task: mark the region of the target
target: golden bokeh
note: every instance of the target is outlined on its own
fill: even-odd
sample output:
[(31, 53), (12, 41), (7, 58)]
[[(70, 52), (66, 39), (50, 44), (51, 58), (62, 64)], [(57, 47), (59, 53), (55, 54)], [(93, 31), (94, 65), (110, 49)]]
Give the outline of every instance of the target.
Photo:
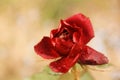
[(111, 70), (102, 72), (101, 71), (97, 71), (91, 70), (91, 74), (92, 74), (95, 80), (119, 80), (120, 78), (120, 57), (119, 59), (120, 53), (120, 1), (118, 0), (50, 0), (0, 0), (0, 80), (23, 80), (23, 79), (32, 75), (42, 70), (44, 66), (45, 65), (49, 63), (49, 61), (43, 59), (35, 54), (33, 47), (36, 43), (38, 43), (43, 36), (49, 36), (50, 30), (57, 27), (60, 19), (64, 19), (74, 14), (78, 13), (82, 13), (89, 17), (93, 25), (95, 33), (95, 35), (94, 39), (90, 41), (89, 45), (90, 45), (97, 50), (104, 53), (109, 59), (113, 67)]

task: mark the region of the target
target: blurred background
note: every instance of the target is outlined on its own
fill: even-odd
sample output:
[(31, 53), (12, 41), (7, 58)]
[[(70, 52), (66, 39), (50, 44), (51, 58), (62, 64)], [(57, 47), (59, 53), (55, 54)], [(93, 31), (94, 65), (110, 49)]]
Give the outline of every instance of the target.
[(59, 21), (61, 19), (65, 19), (70, 16), (77, 13), (82, 13), (89, 17), (93, 25), (95, 33), (95, 37), (89, 43), (90, 46), (99, 51), (104, 53), (109, 59), (111, 64), (113, 65), (113, 69), (109, 71), (103, 71), (105, 72), (91, 70), (91, 73), (94, 78), (94, 80), (120, 80), (120, 27), (120, 0), (50, 0), (0, 0), (0, 80), (22, 80), (42, 70), (44, 66), (45, 65), (49, 64), (49, 61), (43, 59), (35, 54), (33, 47), (36, 43), (38, 43), (43, 36), (49, 36), (50, 30), (58, 27)]

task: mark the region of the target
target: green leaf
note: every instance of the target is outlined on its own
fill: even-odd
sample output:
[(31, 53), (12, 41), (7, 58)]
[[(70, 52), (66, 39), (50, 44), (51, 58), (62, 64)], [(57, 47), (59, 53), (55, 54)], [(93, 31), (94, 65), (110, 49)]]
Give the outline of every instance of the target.
[(87, 72), (82, 76), (81, 76), (80, 80), (94, 80), (94, 79), (90, 73), (88, 72)]
[(68, 73), (61, 75), (58, 80), (74, 80), (74, 75), (72, 73), (68, 72)]
[[(75, 80), (75, 75), (72, 71), (71, 69), (71, 71), (64, 74), (57, 73), (53, 72), (48, 66), (46, 67), (45, 68), (42, 72), (40, 72), (34, 75), (29, 78), (25, 79), (26, 80)], [(82, 72), (85, 70), (83, 69), (82, 69), (80, 65), (78, 64), (76, 64), (76, 69), (79, 70), (80, 70), (80, 74), (83, 73), (83, 75), (78, 75), (80, 76), (80, 80), (93, 80), (93, 78), (90, 74), (90, 73), (85, 71), (86, 72)]]
[(24, 79), (27, 80), (58, 80), (59, 76), (59, 74), (52, 72), (49, 67), (46, 67), (43, 71), (34, 75), (28, 79)]
[(69, 72), (68, 72), (64, 74), (56, 73), (52, 71), (51, 70), (48, 66), (46, 67), (45, 68), (42, 72), (41, 72), (34, 75), (29, 78), (28, 78), (24, 80), (74, 80), (74, 76), (73, 73)]
[(99, 68), (104, 68), (102, 69), (107, 68), (113, 66), (112, 64), (106, 64), (97, 66), (95, 67)]

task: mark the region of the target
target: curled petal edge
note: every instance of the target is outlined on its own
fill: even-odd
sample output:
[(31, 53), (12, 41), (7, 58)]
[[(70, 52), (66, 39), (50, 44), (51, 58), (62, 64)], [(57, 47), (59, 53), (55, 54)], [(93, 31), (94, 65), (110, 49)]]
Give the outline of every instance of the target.
[(56, 61), (50, 63), (50, 67), (53, 71), (58, 72), (64, 73), (68, 72), (69, 69), (78, 61), (80, 54), (80, 50), (78, 45), (74, 45), (71, 50), (70, 54), (66, 57), (64, 57)]
[(53, 46), (50, 38), (48, 37), (43, 37), (43, 38), (39, 43), (34, 46), (34, 49), (36, 53), (46, 59), (52, 59), (60, 57), (59, 56), (59, 55), (55, 50)]
[(80, 59), (78, 60), (80, 64), (91, 65), (98, 65), (107, 64), (108, 62), (108, 58), (101, 53), (97, 51), (92, 48), (88, 47), (90, 46), (85, 46), (82, 51), (81, 54), (82, 55), (78, 58)]

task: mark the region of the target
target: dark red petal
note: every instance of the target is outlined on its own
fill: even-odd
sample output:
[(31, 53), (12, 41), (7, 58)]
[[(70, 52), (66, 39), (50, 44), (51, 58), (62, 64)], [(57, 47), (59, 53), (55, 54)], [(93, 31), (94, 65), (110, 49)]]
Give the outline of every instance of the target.
[(78, 14), (74, 15), (71, 17), (65, 20), (68, 24), (72, 25), (72, 27), (76, 27), (76, 26), (81, 28), (82, 30), (84, 40), (83, 38), (84, 45), (85, 44), (90, 41), (90, 38), (91, 40), (94, 36), (94, 33), (91, 22), (90, 22), (89, 18), (88, 18), (82, 14)]
[(53, 71), (57, 72), (66, 73), (77, 61), (80, 55), (79, 52), (80, 54), (80, 49), (78, 45), (74, 45), (71, 50), (70, 54), (66, 57), (61, 58), (61, 59), (51, 63), (50, 66)]
[(59, 29), (53, 29), (52, 31), (51, 29), (50, 38), (56, 37), (54, 36), (57, 36), (58, 30)]
[(84, 46), (86, 44), (86, 40), (85, 37), (82, 32), (81, 29), (78, 29), (77, 31), (73, 33), (73, 42), (74, 42), (82, 46)]
[(52, 42), (54, 45), (56, 50), (61, 56), (65, 56), (68, 55), (68, 54), (70, 51), (73, 45), (74, 44), (70, 41), (69, 40), (67, 41), (63, 39), (59, 38), (54, 38), (53, 40), (52, 38)]
[(73, 26), (69, 24), (64, 20), (61, 20), (60, 23), (59, 29), (62, 30), (60, 29), (64, 28), (71, 32), (72, 31), (73, 31), (79, 28), (75, 27), (71, 27)]
[(60, 24), (58, 28), (59, 29), (53, 29), (50, 34), (50, 38), (52, 38), (59, 37), (62, 33), (64, 29), (65, 29), (70, 32), (72, 32), (68, 30), (72, 30), (74, 29), (70, 27), (70, 25), (65, 22), (66, 21), (61, 20)]
[(78, 35), (78, 32), (74, 32), (73, 35), (73, 42), (78, 43), (80, 38), (80, 34), (81, 36), (80, 32)]
[(99, 65), (108, 63), (108, 58), (106, 57), (101, 53), (87, 46), (85, 46), (82, 51), (80, 58), (79, 57), (80, 64), (93, 65)]
[(59, 57), (59, 55), (55, 50), (51, 42), (51, 39), (48, 37), (44, 37), (38, 44), (34, 46), (34, 49), (36, 53), (44, 58), (49, 59), (55, 58)]

